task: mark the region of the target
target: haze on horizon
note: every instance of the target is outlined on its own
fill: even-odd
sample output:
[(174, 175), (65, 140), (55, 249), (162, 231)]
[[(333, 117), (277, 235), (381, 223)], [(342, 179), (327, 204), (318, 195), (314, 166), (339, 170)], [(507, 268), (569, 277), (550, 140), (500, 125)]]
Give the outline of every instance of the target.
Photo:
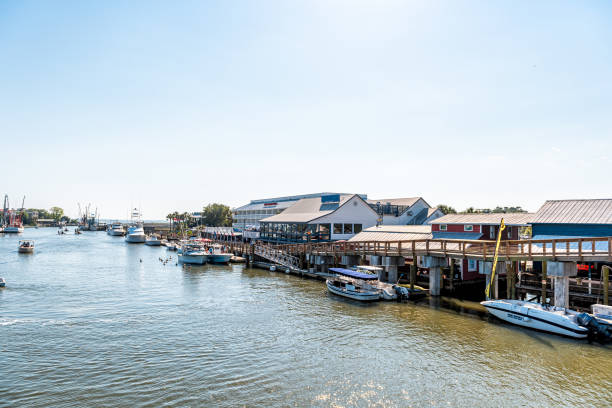
[(256, 198), (326, 191), (365, 193), (371, 198), (422, 196), (432, 205), (444, 203), (459, 209), (517, 205), (534, 212), (547, 199), (580, 198), (611, 198), (612, 141), (611, 6), (609, 2), (365, 1), (183, 1), (176, 3), (148, 1), (113, 2), (33, 1), (8, 0), (0, 3), (0, 125), (2, 149), (0, 194), (9, 194), (13, 207), (26, 195), (25, 207), (46, 208), (59, 205), (71, 216), (77, 216), (77, 202), (98, 207), (102, 218), (124, 218), (130, 206), (140, 206), (146, 219), (163, 219), (170, 211), (194, 211), (213, 201), (238, 206)]

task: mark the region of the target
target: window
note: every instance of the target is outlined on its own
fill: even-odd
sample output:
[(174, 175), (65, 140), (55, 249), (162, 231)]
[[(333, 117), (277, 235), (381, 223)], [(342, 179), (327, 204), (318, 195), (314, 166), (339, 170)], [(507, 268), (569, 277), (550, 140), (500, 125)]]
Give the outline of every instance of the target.
[(477, 261), (472, 259), (469, 259), (468, 262), (468, 271), (476, 271), (477, 269)]
[(496, 239), (495, 226), (490, 226), (490, 239)]
[(447, 231), (447, 225), (445, 224), (440, 224), (439, 227), (440, 231)]
[(464, 231), (468, 232), (472, 232), (474, 228), (473, 229), (473, 225), (464, 225)]
[(507, 227), (507, 238), (510, 239), (512, 238), (512, 227)]
[(336, 234), (342, 234), (342, 224), (334, 223), (333, 226), (333, 233)]
[(356, 234), (362, 231), (362, 224), (354, 224), (353, 226), (353, 230), (355, 234)]
[(353, 225), (351, 224), (344, 224), (344, 229), (343, 233), (346, 234), (352, 234), (353, 232)]

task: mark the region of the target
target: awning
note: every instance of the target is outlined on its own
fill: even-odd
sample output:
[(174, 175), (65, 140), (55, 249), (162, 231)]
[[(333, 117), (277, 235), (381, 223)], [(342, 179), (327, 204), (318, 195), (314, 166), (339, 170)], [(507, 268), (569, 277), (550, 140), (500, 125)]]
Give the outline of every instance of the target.
[(339, 268), (329, 268), (329, 270), (338, 274), (346, 276), (364, 280), (377, 280), (378, 276), (376, 275), (363, 273), (355, 271), (349, 269)]
[(433, 239), (446, 239), (469, 240), (477, 240), (481, 238), (483, 234), (482, 233), (466, 232), (432, 232)]

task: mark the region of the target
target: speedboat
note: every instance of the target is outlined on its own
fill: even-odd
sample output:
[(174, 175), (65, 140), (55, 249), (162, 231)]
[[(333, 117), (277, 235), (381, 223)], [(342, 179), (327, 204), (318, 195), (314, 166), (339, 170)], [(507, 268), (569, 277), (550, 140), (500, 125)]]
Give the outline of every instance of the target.
[(149, 246), (161, 246), (161, 241), (154, 235), (150, 235), (152, 236), (147, 236), (145, 240), (145, 244)]
[(24, 231), (24, 227), (20, 225), (9, 225), (4, 227), (4, 233), (21, 233)]
[(573, 310), (518, 300), (499, 299), (480, 302), (491, 314), (500, 319), (507, 322), (529, 328), (575, 338), (586, 338), (589, 333), (589, 329), (581, 325), (577, 318), (579, 313)]
[(178, 256), (179, 262), (186, 264), (193, 264), (202, 265), (206, 263), (208, 259), (208, 254), (201, 247), (192, 245), (185, 245), (182, 249)]
[(178, 249), (178, 245), (174, 243), (170, 242), (169, 241), (166, 245), (167, 249), (171, 251), (177, 251)]
[(20, 240), (19, 243), (18, 252), (21, 253), (33, 253), (34, 251), (34, 241), (30, 240)]
[(107, 227), (107, 234), (113, 236), (121, 236), (125, 235), (125, 230), (122, 224), (118, 223), (113, 223)]
[(218, 245), (214, 245), (209, 248), (208, 262), (213, 263), (223, 263), (228, 264), (233, 255), (232, 253), (226, 253), (224, 247)]
[(6, 283), (5, 279), (1, 277), (0, 278), (0, 287), (5, 287)]
[(375, 301), (380, 300), (383, 296), (382, 289), (376, 286), (378, 279), (378, 275), (354, 271), (349, 269), (339, 268), (330, 268), (329, 271), (337, 274), (333, 277), (326, 280), (328, 291), (334, 294), (355, 300), (366, 301)]

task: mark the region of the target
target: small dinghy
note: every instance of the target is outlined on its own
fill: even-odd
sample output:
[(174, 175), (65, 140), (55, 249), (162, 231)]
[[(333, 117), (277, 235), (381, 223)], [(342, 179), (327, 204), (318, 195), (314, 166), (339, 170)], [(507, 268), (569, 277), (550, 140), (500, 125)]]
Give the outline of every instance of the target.
[(150, 235), (152, 236), (147, 236), (145, 240), (145, 245), (152, 246), (161, 246), (161, 241), (154, 235)]
[(345, 297), (350, 299), (364, 301), (378, 301), (383, 297), (383, 293), (381, 289), (376, 286), (378, 279), (377, 275), (354, 271), (349, 269), (337, 268), (330, 268), (329, 271), (336, 274), (334, 278), (327, 279), (326, 283), (328, 291), (336, 295)]
[(533, 329), (580, 339), (587, 338), (590, 330), (586, 327), (582, 326), (577, 318), (578, 312), (568, 309), (517, 300), (500, 299), (496, 300), (483, 301), (481, 303), (491, 314), (504, 321), (514, 324)]
[(0, 288), (3, 287), (5, 287), (6, 283), (5, 279), (0, 277)]

